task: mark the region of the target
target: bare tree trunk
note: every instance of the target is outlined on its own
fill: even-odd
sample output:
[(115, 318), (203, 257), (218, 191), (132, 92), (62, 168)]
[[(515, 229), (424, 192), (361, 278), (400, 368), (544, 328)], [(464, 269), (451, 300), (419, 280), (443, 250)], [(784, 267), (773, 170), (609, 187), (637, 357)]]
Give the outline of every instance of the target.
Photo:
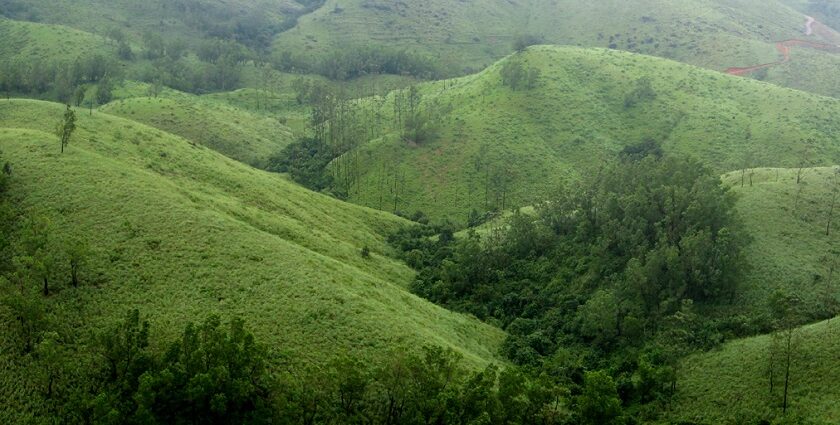
[(43, 277), (43, 294), (44, 296), (48, 296), (49, 294), (49, 290), (48, 279), (45, 275), (45, 277)]
[(833, 213), (838, 195), (838, 190), (835, 190), (833, 194), (831, 203), (829, 211), (826, 229), (826, 236), (830, 236), (831, 225), (832, 223)]
[(784, 385), (783, 408), (783, 415), (786, 411), (788, 406), (788, 398), (790, 377), (791, 357), (791, 349), (792, 351), (791, 342), (793, 333), (793, 329), (789, 329), (786, 338), (786, 353), (785, 376)]

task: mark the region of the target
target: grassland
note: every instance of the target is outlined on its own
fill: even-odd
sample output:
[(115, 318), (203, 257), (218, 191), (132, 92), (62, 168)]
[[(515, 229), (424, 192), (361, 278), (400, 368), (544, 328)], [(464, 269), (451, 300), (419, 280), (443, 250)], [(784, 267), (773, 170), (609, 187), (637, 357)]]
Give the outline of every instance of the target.
[(232, 158), (257, 167), (264, 167), (268, 158), (293, 140), (292, 130), (276, 120), (266, 115), (253, 113), (247, 110), (197, 96), (174, 93), (155, 98), (145, 97), (128, 98), (111, 103), (100, 109), (107, 113), (124, 117), (182, 137), (211, 148)]
[[(156, 335), (170, 341), (188, 321), (199, 320), (212, 313), (244, 317), (257, 336), (271, 348), (274, 362), (322, 362), (339, 353), (350, 353), (374, 361), (394, 349), (434, 344), (456, 348), (474, 365), (494, 361), (503, 334), (495, 328), (435, 306), (403, 290), (414, 274), (405, 265), (392, 259), (383, 235), (403, 222), (390, 215), (351, 205), (303, 189), (276, 175), (259, 171), (184, 139), (133, 121), (96, 111), (91, 116), (80, 112), (78, 128), (65, 155), (61, 155), (52, 129), (62, 113), (62, 105), (35, 101), (15, 100), (0, 103), (0, 150), (15, 169), (10, 196), (25, 216), (46, 216), (53, 224), (52, 242), (57, 246), (74, 237), (88, 243), (93, 250), (78, 289), (69, 288), (66, 267), (55, 269), (55, 293), (46, 300), (49, 318), (61, 332), (85, 336), (119, 319), (128, 309), (139, 308), (151, 321)], [(26, 376), (35, 373), (13, 362), (4, 348), (2, 359), (1, 406), (15, 406), (15, 412), (0, 411), (0, 423), (16, 423), (23, 420), (15, 414), (38, 407), (29, 405), (27, 394), (37, 390)], [(359, 254), (365, 245), (373, 252), (369, 259)], [(2, 328), (0, 339), (8, 345), (8, 328)]]
[[(769, 390), (769, 360), (773, 337), (768, 335), (731, 342), (712, 352), (691, 356), (685, 360), (678, 384), (677, 400), (672, 409), (671, 420), (677, 423), (708, 424), (731, 424), (756, 423), (761, 419), (781, 418), (781, 382), (777, 382), (772, 396)], [(799, 328), (794, 334), (794, 353), (791, 364), (790, 405), (788, 419), (805, 418), (804, 424), (835, 424), (840, 422), (840, 388), (837, 384), (840, 379), (840, 370), (836, 367), (840, 352), (840, 320), (835, 319)]]
[(140, 2), (129, 0), (88, 0), (68, 2), (56, 2), (48, 0), (27, 0), (22, 2), (14, 0), (10, 3), (23, 3), (25, 10), (15, 19), (34, 20), (46, 23), (71, 26), (87, 32), (104, 35), (113, 28), (120, 28), (134, 42), (139, 43), (146, 32), (154, 32), (168, 39), (178, 39), (188, 42), (195, 42), (206, 37), (200, 29), (200, 19), (190, 12), (214, 13), (205, 18), (211, 18), (211, 24), (222, 26), (231, 18), (242, 18), (258, 14), (272, 24), (280, 23), (286, 16), (300, 12), (304, 8), (293, 0), (258, 0), (254, 1), (232, 0), (213, 1), (201, 0), (177, 3), (155, 0)]
[[(350, 194), (353, 201), (371, 207), (392, 210), (397, 189), (397, 209), (409, 213), (419, 210), (438, 218), (446, 216), (462, 222), (470, 210), (500, 209), (503, 190), (506, 209), (531, 204), (544, 198), (555, 186), (583, 173), (594, 171), (605, 158), (612, 158), (625, 147), (649, 139), (660, 141), (666, 151), (696, 157), (720, 173), (747, 167), (773, 166), (794, 167), (807, 160), (816, 165), (831, 165), (839, 162), (840, 101), (742, 78), (734, 77), (658, 58), (608, 50), (539, 46), (500, 62), (481, 73), (446, 83), (430, 83), (423, 86), (424, 103), (443, 112), (437, 140), (419, 146), (401, 141), (395, 134), (387, 134), (364, 145), (359, 156), (365, 161), (359, 186)], [(512, 59), (542, 72), (535, 89), (516, 91), (503, 84), (499, 71)], [(629, 107), (624, 102), (643, 76), (650, 80), (655, 97)], [(392, 101), (379, 101), (379, 113), (387, 117), (393, 109)]]
[(71, 62), (79, 57), (88, 56), (98, 53), (108, 55), (113, 54), (114, 46), (109, 46), (103, 37), (95, 35), (70, 27), (58, 25), (50, 25), (10, 20), (0, 16), (0, 42), (0, 57), (4, 61), (17, 61), (26, 62), (34, 60)]
[[(300, 19), (297, 27), (278, 36), (273, 53), (289, 52), (302, 57), (319, 58), (347, 48), (372, 45), (403, 49), (426, 54), (453, 73), (462, 73), (484, 68), (509, 53), (515, 40), (522, 35), (540, 36), (546, 44), (613, 48), (672, 59), (715, 70), (776, 61), (775, 41), (804, 37), (806, 16), (780, 1), (746, 0), (641, 0), (589, 3), (572, 0), (533, 0), (517, 3), (501, 0), (484, 0), (476, 2), (449, 2), (441, 0), (393, 3), (381, 0), (329, 0), (324, 7)], [(816, 75), (801, 73), (798, 78), (809, 81), (803, 88), (796, 79), (770, 76), (772, 82), (810, 90), (816, 93), (834, 95), (835, 79), (822, 80)], [(838, 60), (827, 53), (817, 53), (817, 58), (804, 64), (802, 70)]]
[[(796, 184), (799, 169), (765, 169), (747, 170), (744, 174), (745, 185), (741, 187), (742, 171), (730, 173), (722, 177), (738, 195), (737, 209), (753, 239), (747, 250), (748, 272), (740, 286), (737, 311), (729, 312), (736, 315), (741, 311), (764, 311), (770, 296), (776, 289), (798, 294), (812, 310), (820, 307), (827, 297), (837, 298), (840, 293), (840, 280), (829, 281), (832, 267), (840, 269), (840, 227), (835, 222), (826, 235), (833, 197), (840, 191), (840, 167), (804, 169), (801, 173), (801, 183)], [(834, 214), (840, 201), (837, 197)]]

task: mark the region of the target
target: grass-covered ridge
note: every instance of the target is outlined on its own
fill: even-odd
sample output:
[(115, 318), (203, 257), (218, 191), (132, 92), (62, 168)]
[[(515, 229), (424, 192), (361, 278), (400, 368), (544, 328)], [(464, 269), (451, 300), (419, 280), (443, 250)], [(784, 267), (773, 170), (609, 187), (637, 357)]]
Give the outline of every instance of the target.
[[(79, 113), (78, 128), (65, 155), (60, 155), (58, 141), (51, 131), (63, 112), (60, 104), (17, 100), (0, 104), (0, 150), (14, 168), (10, 195), (25, 216), (46, 216), (54, 225), (52, 239), (57, 245), (75, 236), (90, 244), (92, 252), (79, 289), (68, 288), (64, 266), (55, 270), (55, 294), (45, 301), (53, 323), (92, 332), (123, 317), (128, 308), (138, 308), (148, 315), (156, 332), (168, 341), (187, 323), (214, 313), (245, 318), (257, 336), (277, 354), (286, 353), (295, 363), (326, 360), (340, 353), (355, 353), (362, 358), (375, 359), (398, 346), (418, 347), (426, 343), (452, 347), (464, 353), (473, 365), (495, 360), (503, 334), (495, 328), (444, 310), (407, 293), (403, 288), (414, 275), (406, 266), (391, 259), (383, 236), (403, 223), (389, 215), (342, 203), (297, 187), (280, 176), (258, 171), (180, 138), (141, 124), (95, 111), (92, 117)], [(26, 406), (26, 392), (35, 390), (16, 366), (3, 359), (4, 379), (15, 385), (2, 385), (2, 405)], [(372, 253), (367, 260), (359, 253), (366, 245)], [(5, 411), (2, 422), (16, 422)]]
[[(672, 407), (671, 421), (677, 423), (714, 424), (736, 424), (781, 416), (782, 391), (780, 382), (776, 382), (773, 394), (769, 392), (769, 361), (772, 345), (781, 343), (767, 335), (731, 342), (712, 352), (692, 356), (686, 359), (678, 388), (676, 404)], [(834, 319), (799, 328), (793, 333), (794, 347), (791, 365), (791, 378), (788, 416), (792, 418), (807, 418), (805, 423), (822, 424), (834, 424), (840, 421), (839, 388), (836, 384), (840, 378), (836, 365), (840, 350), (840, 320)]]
[[(747, 249), (748, 272), (740, 286), (739, 304), (742, 309), (760, 312), (765, 310), (767, 301), (774, 292), (780, 290), (799, 295), (807, 307), (806, 314), (826, 317), (825, 302), (838, 299), (840, 284), (837, 271), (840, 266), (840, 226), (836, 220), (840, 198), (840, 167), (802, 169), (761, 169), (740, 171), (727, 174), (722, 178), (738, 195), (737, 208), (753, 241)], [(742, 314), (743, 310), (729, 312), (733, 314)], [(798, 174), (801, 181), (797, 185)]]
[(101, 109), (105, 112), (137, 121), (185, 138), (211, 148), (237, 160), (259, 167), (264, 167), (268, 157), (274, 154), (291, 141), (293, 137), (291, 130), (276, 120), (266, 115), (258, 114), (214, 100), (186, 94), (173, 94), (168, 96), (129, 98), (110, 103)]
[[(374, 208), (393, 209), (395, 178), (398, 198), (397, 209), (410, 214), (419, 209), (439, 218), (446, 215), (463, 222), (468, 211), (528, 205), (541, 200), (554, 186), (579, 174), (595, 170), (603, 159), (612, 158), (625, 147), (652, 139), (660, 142), (666, 152), (694, 156), (721, 174), (745, 166), (796, 166), (803, 162), (824, 165), (836, 164), (840, 155), (837, 133), (840, 128), (840, 101), (706, 70), (658, 58), (608, 50), (539, 46), (508, 58), (478, 74), (446, 83), (430, 83), (422, 87), (425, 105), (443, 111), (437, 139), (420, 145), (406, 143), (393, 134), (369, 142), (360, 149), (365, 162), (358, 193), (351, 190), (351, 200)], [(515, 90), (502, 83), (501, 70), (513, 60), (541, 71), (534, 88)], [(392, 102), (376, 102), (386, 116), (392, 112)], [(652, 91), (639, 98), (635, 93), (648, 82)]]
[[(289, 52), (302, 58), (327, 57), (354, 46), (376, 46), (403, 49), (428, 55), (451, 72), (460, 73), (484, 68), (508, 53), (516, 40), (528, 36), (548, 44), (612, 48), (668, 58), (715, 70), (772, 62), (778, 58), (774, 42), (794, 38), (832, 41), (819, 32), (806, 37), (805, 15), (780, 1), (746, 0), (643, 0), (587, 3), (571, 0), (533, 0), (515, 3), (502, 0), (487, 0), (468, 2), (427, 1), (394, 3), (380, 0), (330, 0), (320, 9), (302, 18), (294, 29), (280, 34), (274, 46), (275, 55)], [(823, 94), (835, 95), (836, 77), (830, 74), (821, 80), (811, 73), (816, 65), (839, 63), (835, 54), (819, 53), (816, 58), (802, 58), (804, 62), (792, 64), (799, 78), (811, 82), (804, 86), (795, 78), (771, 73), (769, 80), (780, 84), (801, 87)]]

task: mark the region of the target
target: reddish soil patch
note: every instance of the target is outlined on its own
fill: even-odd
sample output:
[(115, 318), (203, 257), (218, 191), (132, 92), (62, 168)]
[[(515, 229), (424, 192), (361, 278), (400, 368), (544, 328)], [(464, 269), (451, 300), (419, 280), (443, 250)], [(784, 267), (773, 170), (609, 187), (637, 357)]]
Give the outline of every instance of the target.
[[(782, 57), (779, 61), (747, 67), (736, 67), (728, 68), (725, 72), (728, 74), (742, 76), (763, 69), (768, 68), (789, 62), (791, 59), (791, 47), (805, 47), (832, 52), (840, 53), (840, 46), (826, 43), (822, 43), (798, 39), (790, 39), (776, 43), (776, 47)], [(820, 26), (821, 24), (809, 16), (806, 25), (806, 35), (810, 35), (814, 33), (814, 25)]]

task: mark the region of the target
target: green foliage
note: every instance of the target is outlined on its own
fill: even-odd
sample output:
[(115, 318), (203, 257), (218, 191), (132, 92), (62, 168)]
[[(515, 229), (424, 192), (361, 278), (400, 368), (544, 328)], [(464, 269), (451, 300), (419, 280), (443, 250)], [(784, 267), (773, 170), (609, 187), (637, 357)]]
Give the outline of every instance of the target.
[(267, 416), (269, 404), (264, 350), (255, 343), (253, 335), (244, 328), (244, 321), (236, 319), (231, 321), (229, 330), (223, 328), (219, 317), (211, 317), (199, 326), (188, 325), (180, 341), (172, 344), (156, 369), (144, 372), (139, 378), (139, 388), (131, 398), (138, 404), (134, 418), (153, 419), (159, 423), (260, 423)]
[(334, 158), (332, 151), (328, 146), (316, 139), (307, 137), (290, 144), (269, 160), (268, 170), (273, 172), (288, 173), (293, 180), (302, 185), (313, 190), (321, 191), (332, 187), (334, 183), (333, 176), (325, 169)]
[(587, 372), (584, 377), (584, 383), (582, 393), (578, 398), (581, 418), (581, 423), (595, 425), (607, 425), (618, 424), (617, 420), (621, 413), (621, 401), (618, 396), (616, 385), (612, 377), (603, 371), (598, 371), (594, 372)]
[(76, 128), (76, 117), (75, 113), (68, 104), (62, 120), (56, 127), (56, 135), (59, 137), (61, 149), (61, 153), (63, 153), (71, 138)]
[[(265, 345), (283, 350), (268, 359), (271, 373), (302, 370), (304, 364), (325, 365), (346, 353), (367, 364), (383, 361), (392, 349), (411, 353), (434, 335), (434, 343), (464, 355), (464, 368), (482, 368), (498, 359), (498, 349), (505, 335), (499, 330), (472, 318), (444, 310), (405, 291), (414, 273), (393, 255), (384, 238), (406, 222), (393, 216), (338, 201), (301, 188), (283, 176), (255, 169), (170, 133), (106, 113), (78, 114), (72, 154), (57, 160), (51, 126), (66, 107), (39, 101), (16, 100), (0, 102), (0, 150), (15, 169), (6, 193), (14, 203), (15, 217), (47, 216), (54, 225), (50, 240), (58, 258), (50, 280), (56, 290), (43, 300), (45, 314), (56, 331), (69, 346), (70, 368), (86, 369), (102, 362), (91, 356), (87, 336), (112, 327), (127, 309), (138, 308), (145, 311), (157, 336), (149, 341), (158, 356), (180, 332), (179, 326), (215, 313), (224, 318), (241, 316)], [(10, 325), (2, 337), (0, 377), (11, 384), (0, 387), (0, 423), (21, 423), (33, 416), (48, 416), (47, 406), (30, 396), (41, 392), (28, 377), (36, 373), (19, 362), (20, 341), (11, 311), (2, 306), (0, 313)], [(69, 255), (65, 251), (72, 240), (83, 240), (92, 250), (80, 272), (79, 289), (70, 289)], [(27, 277), (25, 287), (38, 300), (38, 278)], [(108, 416), (110, 403), (103, 397), (98, 412)], [(358, 254), (366, 244), (374, 254), (366, 260)], [(18, 288), (18, 281), (10, 278), (2, 293)], [(76, 408), (87, 411), (88, 402), (82, 399)], [(62, 382), (87, 388), (89, 383)], [(14, 231), (15, 242), (21, 238), (20, 230)], [(80, 376), (76, 370), (63, 376)]]
[(521, 61), (515, 60), (508, 60), (503, 65), (500, 71), (502, 79), (502, 83), (514, 90), (526, 89), (534, 89), (537, 85), (541, 73), (539, 69), (535, 67), (526, 68)]
[(631, 108), (643, 102), (651, 101), (656, 99), (657, 95), (654, 89), (653, 90), (651, 79), (647, 77), (643, 77), (636, 81), (635, 88), (625, 97), (624, 104), (625, 108)]

